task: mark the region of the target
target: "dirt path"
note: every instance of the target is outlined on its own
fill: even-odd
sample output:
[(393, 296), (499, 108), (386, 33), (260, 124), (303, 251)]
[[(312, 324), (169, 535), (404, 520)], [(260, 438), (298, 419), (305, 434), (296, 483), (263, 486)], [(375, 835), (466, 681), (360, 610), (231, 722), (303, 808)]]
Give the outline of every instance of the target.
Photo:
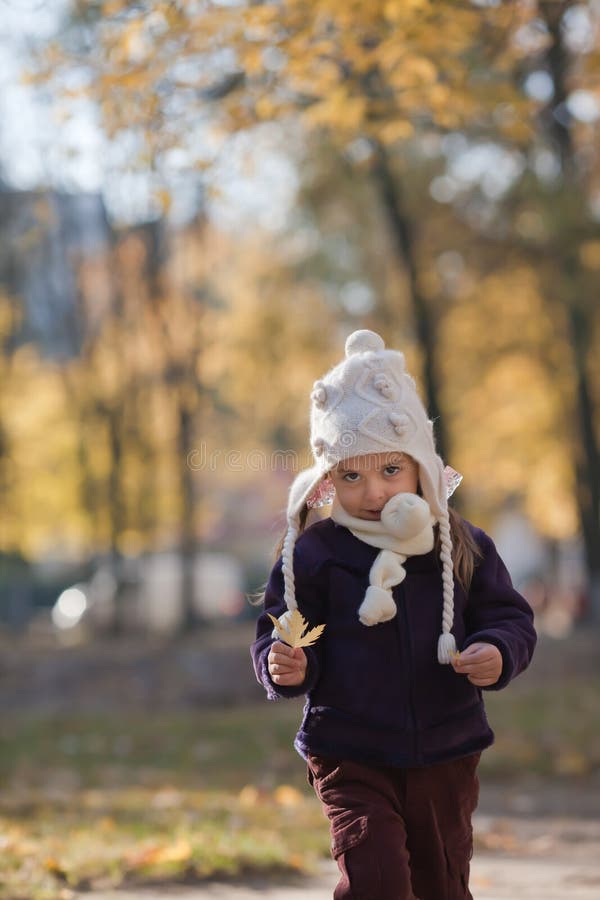
[[(600, 864), (591, 862), (575, 864), (563, 859), (539, 860), (502, 856), (481, 855), (472, 865), (471, 890), (475, 900), (544, 900), (596, 900), (600, 894)], [(296, 886), (272, 886), (258, 882), (251, 885), (211, 884), (202, 887), (147, 890), (87, 894), (89, 900), (195, 900), (256, 900), (259, 896), (273, 900), (330, 900), (337, 877), (333, 867), (328, 867), (328, 871), (321, 877)]]
[[(539, 818), (499, 817), (476, 815), (474, 823), (476, 848), (471, 875), (471, 890), (475, 900), (597, 900), (600, 894), (600, 819), (592, 819), (549, 817)], [(218, 900), (255, 900), (264, 897), (268, 900), (331, 900), (338, 871), (333, 863), (325, 863), (319, 877), (280, 884), (257, 878), (244, 884), (214, 883), (191, 887), (175, 887), (87, 893), (86, 900)]]

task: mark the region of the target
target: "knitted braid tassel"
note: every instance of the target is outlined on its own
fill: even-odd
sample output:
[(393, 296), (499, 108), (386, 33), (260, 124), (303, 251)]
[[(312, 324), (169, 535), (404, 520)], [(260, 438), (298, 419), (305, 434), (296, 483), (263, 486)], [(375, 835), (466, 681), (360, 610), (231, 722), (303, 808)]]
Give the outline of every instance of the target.
[(297, 517), (288, 519), (288, 529), (284, 541), (282, 549), (282, 571), (284, 579), (284, 601), (289, 612), (297, 608), (297, 604), (295, 596), (295, 582), (293, 564), (294, 549), (299, 530), (299, 521)]
[(442, 562), (443, 601), (442, 632), (438, 640), (438, 661), (442, 664), (450, 664), (451, 656), (456, 653), (456, 642), (451, 630), (453, 626), (454, 612), (454, 588), (453, 567), (451, 551), (452, 547), (448, 515), (447, 513), (439, 518), (440, 542), (441, 546), (440, 555)]
[[(286, 605), (286, 610), (278, 619), (279, 625), (284, 629), (287, 627), (295, 610), (297, 610), (297, 604), (295, 596), (295, 581), (293, 567), (293, 558), (295, 542), (299, 532), (299, 521), (297, 517), (295, 518), (288, 518), (288, 529), (285, 537), (281, 555), (282, 561), (282, 570), (284, 581), (284, 601)], [(277, 639), (281, 636), (278, 628), (274, 628), (272, 634), (273, 639)]]

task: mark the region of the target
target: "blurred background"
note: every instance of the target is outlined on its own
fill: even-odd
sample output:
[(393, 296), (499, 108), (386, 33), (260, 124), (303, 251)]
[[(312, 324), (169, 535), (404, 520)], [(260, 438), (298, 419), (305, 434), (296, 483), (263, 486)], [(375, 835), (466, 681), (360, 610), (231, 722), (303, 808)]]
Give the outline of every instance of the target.
[[(0, 0), (0, 775), (2, 779), (0, 897), (50, 898), (125, 880), (307, 870), (327, 853), (327, 834), (290, 744), (301, 709), (296, 703), (267, 705), (253, 679), (247, 649), (257, 611), (248, 600), (266, 580), (283, 526), (287, 487), (308, 460), (308, 396), (314, 380), (341, 357), (344, 338), (356, 328), (373, 328), (404, 353), (434, 420), (441, 456), (464, 475), (455, 506), (494, 537), (517, 585), (534, 607), (541, 640), (535, 665), (505, 696), (489, 697), (499, 744), (488, 754), (489, 810), (515, 816), (545, 815), (565, 803), (576, 819), (600, 816), (591, 798), (600, 777), (597, 638), (600, 621), (600, 303), (600, 2), (461, 0), (277, 0)], [(498, 830), (492, 818), (477, 831), (483, 849), (510, 851), (517, 824)], [(541, 852), (557, 852), (549, 835)]]

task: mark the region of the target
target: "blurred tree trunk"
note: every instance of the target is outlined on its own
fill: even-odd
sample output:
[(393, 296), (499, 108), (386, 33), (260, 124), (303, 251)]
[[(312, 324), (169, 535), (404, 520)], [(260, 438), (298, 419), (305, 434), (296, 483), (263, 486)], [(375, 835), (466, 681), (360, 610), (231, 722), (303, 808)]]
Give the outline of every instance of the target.
[(111, 570), (116, 586), (115, 606), (113, 628), (115, 634), (121, 633), (124, 629), (127, 616), (123, 607), (124, 587), (123, 559), (121, 549), (121, 537), (126, 527), (126, 515), (122, 480), (123, 456), (122, 410), (118, 407), (113, 408), (104, 408), (102, 412), (107, 425), (109, 453), (109, 468), (107, 484), (107, 500), (109, 519), (109, 549)]
[[(600, 624), (600, 452), (596, 429), (596, 410), (590, 376), (590, 358), (597, 317), (597, 297), (589, 295), (589, 282), (580, 260), (578, 243), (567, 234), (556, 248), (555, 264), (558, 276), (557, 285), (562, 288), (560, 295), (550, 298), (566, 305), (573, 370), (575, 377), (574, 417), (576, 426), (574, 459), (576, 494), (589, 579), (591, 604), (590, 617), (596, 624)], [(573, 2), (540, 2), (540, 13), (546, 24), (551, 38), (545, 61), (553, 83), (554, 95), (545, 111), (542, 121), (549, 137), (560, 157), (562, 169), (562, 184), (561, 193), (566, 209), (574, 211), (572, 224), (580, 224), (588, 219), (585, 187), (578, 175), (579, 168), (571, 129), (572, 121), (566, 102), (568, 96), (569, 54), (564, 42), (563, 15)]]
[(417, 240), (416, 225), (409, 212), (398, 177), (393, 173), (388, 155), (382, 144), (373, 142), (374, 157), (371, 172), (385, 211), (394, 244), (405, 268), (415, 329), (422, 356), (425, 394), (425, 403), (430, 417), (434, 422), (437, 450), (442, 459), (448, 459), (448, 433), (441, 411), (439, 399), (440, 393), (439, 379), (436, 362), (436, 327), (425, 297), (420, 287), (416, 245)]
[[(2, 181), (0, 172), (0, 525), (5, 521), (9, 514), (11, 481), (10, 474), (11, 443), (9, 434), (5, 424), (4, 403), (3, 396), (10, 378), (11, 362), (15, 339), (21, 325), (22, 316), (19, 307), (19, 282), (17, 270), (18, 253), (12, 228), (16, 218), (14, 200), (14, 195), (5, 193), (2, 189)], [(0, 552), (7, 543), (8, 536), (3, 527), (0, 531)]]
[(196, 555), (198, 550), (195, 523), (194, 482), (193, 472), (188, 463), (189, 454), (194, 445), (194, 417), (192, 408), (186, 400), (185, 391), (180, 393), (177, 413), (178, 425), (177, 441), (178, 455), (178, 469), (180, 493), (180, 554), (182, 574), (181, 598), (183, 613), (182, 629), (186, 630), (198, 624), (199, 616), (195, 604), (196, 588), (195, 569)]
[[(572, 352), (576, 381), (576, 414), (579, 427), (575, 461), (575, 477), (576, 495), (584, 543), (586, 560), (590, 581), (591, 619), (600, 626), (600, 454), (596, 437), (594, 404), (589, 376), (588, 363), (592, 322), (590, 317), (578, 307), (577, 302), (571, 302), (568, 309)], [(573, 271), (573, 282), (577, 284), (573, 255), (565, 260), (566, 273)]]
[(8, 533), (4, 532), (4, 522), (10, 508), (10, 461), (11, 455), (10, 436), (5, 425), (5, 414), (3, 408), (4, 404), (2, 394), (10, 376), (10, 351), (7, 345), (6, 337), (0, 344), (0, 527), (0, 553), (7, 545)]
[(81, 379), (72, 378), (68, 367), (64, 366), (60, 369), (64, 393), (77, 425), (77, 434), (76, 455), (78, 474), (78, 491), (80, 506), (89, 527), (93, 547), (99, 547), (102, 541), (101, 535), (100, 518), (102, 507), (97, 482), (94, 476), (90, 453), (91, 443), (88, 433), (92, 418), (90, 411), (90, 399), (89, 392), (79, 383)]
[[(181, 629), (185, 631), (198, 625), (201, 619), (194, 603), (197, 593), (196, 576), (196, 558), (199, 552), (196, 524), (196, 498), (194, 474), (188, 463), (189, 454), (194, 447), (197, 408), (200, 389), (196, 373), (196, 359), (178, 345), (180, 336), (171, 333), (168, 322), (169, 310), (166, 300), (165, 263), (168, 258), (164, 222), (159, 220), (143, 227), (147, 244), (146, 273), (150, 303), (163, 337), (163, 349), (165, 353), (165, 368), (164, 377), (173, 397), (177, 430), (175, 445), (177, 478), (179, 490), (179, 553), (181, 569), (181, 583), (180, 606), (182, 613)], [(199, 308), (193, 316), (198, 329), (201, 313)]]
[(126, 302), (119, 271), (118, 234), (111, 228), (108, 263), (111, 267), (111, 298), (108, 316), (117, 326), (113, 333), (113, 342), (118, 340), (119, 346), (114, 347), (113, 363), (119, 370), (115, 380), (117, 386), (115, 396), (109, 396), (97, 403), (97, 408), (106, 428), (108, 451), (108, 469), (106, 485), (106, 495), (109, 529), (109, 555), (111, 571), (116, 587), (114, 616), (112, 630), (115, 635), (121, 633), (126, 628), (127, 614), (124, 606), (126, 594), (125, 575), (123, 568), (122, 536), (126, 528), (127, 519), (123, 471), (126, 436), (124, 408), (132, 387), (127, 373), (128, 345), (126, 330)]

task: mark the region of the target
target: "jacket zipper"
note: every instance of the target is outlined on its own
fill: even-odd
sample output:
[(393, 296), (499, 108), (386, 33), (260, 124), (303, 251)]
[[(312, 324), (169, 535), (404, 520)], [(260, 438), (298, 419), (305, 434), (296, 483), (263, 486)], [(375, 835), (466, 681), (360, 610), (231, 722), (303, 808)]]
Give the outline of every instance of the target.
[(401, 638), (406, 656), (407, 680), (407, 685), (410, 719), (412, 727), (413, 737), (413, 755), (416, 763), (421, 763), (421, 751), (418, 728), (418, 722), (414, 698), (413, 685), (413, 649), (409, 625), (406, 594), (404, 585), (400, 585), (400, 600), (402, 623), (402, 633)]

